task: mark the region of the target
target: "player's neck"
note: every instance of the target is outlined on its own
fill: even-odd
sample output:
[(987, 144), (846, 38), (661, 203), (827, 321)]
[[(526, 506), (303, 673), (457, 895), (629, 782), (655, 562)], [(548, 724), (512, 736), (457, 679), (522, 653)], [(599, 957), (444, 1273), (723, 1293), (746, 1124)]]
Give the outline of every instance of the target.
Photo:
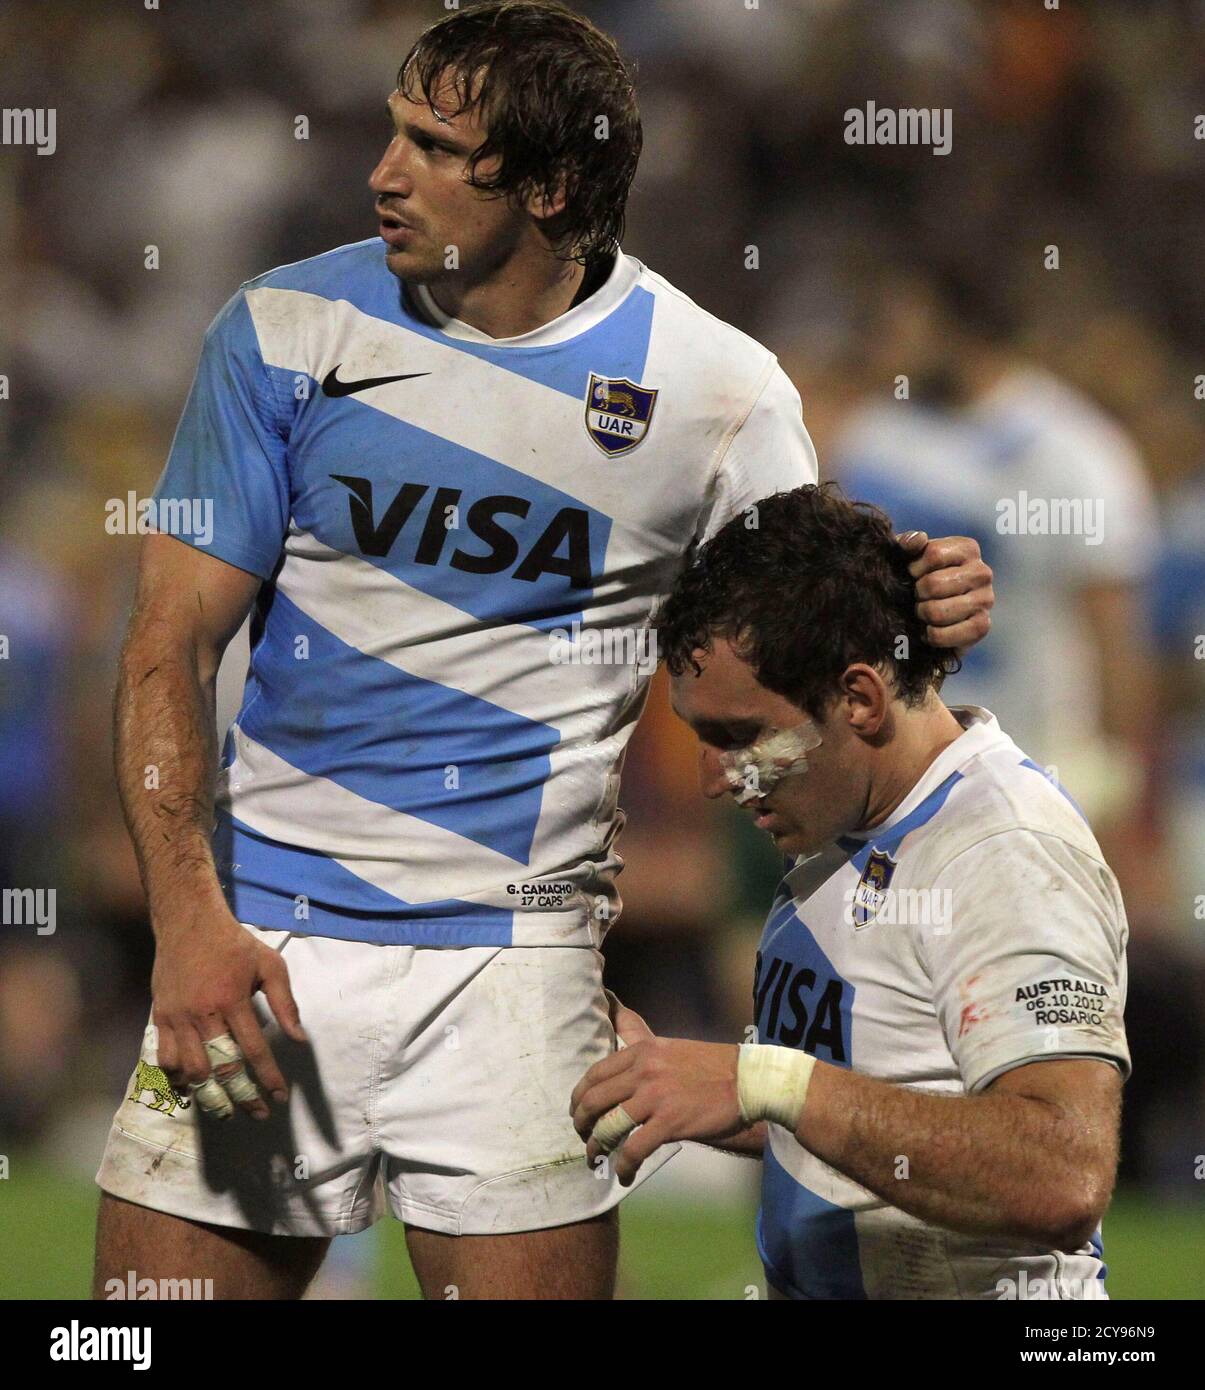
[(577, 262), (559, 260), (543, 249), (518, 252), (488, 277), (474, 283), (452, 277), (430, 283), (427, 290), (441, 312), (493, 338), (511, 338), (532, 332), (564, 314), (572, 305), (583, 282), (584, 268)]
[(866, 813), (860, 829), (872, 829), (882, 824), (898, 809), (932, 764), (965, 730), (948, 708), (935, 695), (926, 705), (918, 709), (905, 710), (898, 718), (895, 734), (883, 750), (882, 761), (876, 766), (869, 791)]

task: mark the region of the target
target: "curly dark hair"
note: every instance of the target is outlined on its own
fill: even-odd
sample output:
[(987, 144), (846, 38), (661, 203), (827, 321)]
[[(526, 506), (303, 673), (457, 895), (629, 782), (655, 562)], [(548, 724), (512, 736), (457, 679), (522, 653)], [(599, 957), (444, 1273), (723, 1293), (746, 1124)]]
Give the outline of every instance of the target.
[[(558, 256), (587, 265), (615, 252), (623, 233), (625, 205), (642, 147), (642, 130), (631, 77), (613, 41), (587, 19), (554, 0), (492, 0), (437, 21), (418, 38), (399, 70), (397, 87), (408, 99), (430, 101), (449, 75), (460, 103), (454, 112), (477, 111), (489, 135), (470, 157), (470, 182), (519, 203), (531, 196), (551, 195), (564, 186), (565, 210), (546, 222), (545, 229)], [(501, 165), (493, 177), (478, 177), (478, 165), (497, 154)]]
[(716, 636), (726, 637), (752, 667), (761, 685), (787, 698), (812, 717), (819, 719), (838, 692), (841, 674), (853, 663), (865, 662), (889, 676), (905, 704), (918, 704), (960, 665), (957, 657), (926, 642), (924, 622), (918, 617), (908, 557), (895, 541), (890, 518), (876, 507), (847, 499), (834, 482), (771, 495), (728, 522), (699, 552), (679, 578), (658, 619), (658, 641), (671, 675), (702, 670), (693, 653), (710, 650)]

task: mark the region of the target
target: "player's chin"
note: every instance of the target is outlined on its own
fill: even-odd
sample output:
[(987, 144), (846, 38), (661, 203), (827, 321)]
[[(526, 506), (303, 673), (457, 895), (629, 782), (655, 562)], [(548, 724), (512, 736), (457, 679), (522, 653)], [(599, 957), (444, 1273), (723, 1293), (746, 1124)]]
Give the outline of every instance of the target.
[(797, 855), (807, 852), (809, 848), (808, 837), (801, 831), (788, 826), (780, 826), (766, 832), (770, 837), (776, 851), (789, 855)]
[(435, 278), (442, 268), (442, 264), (433, 264), (412, 247), (396, 248), (385, 246), (385, 262), (390, 271), (400, 278), (416, 283), (425, 283)]

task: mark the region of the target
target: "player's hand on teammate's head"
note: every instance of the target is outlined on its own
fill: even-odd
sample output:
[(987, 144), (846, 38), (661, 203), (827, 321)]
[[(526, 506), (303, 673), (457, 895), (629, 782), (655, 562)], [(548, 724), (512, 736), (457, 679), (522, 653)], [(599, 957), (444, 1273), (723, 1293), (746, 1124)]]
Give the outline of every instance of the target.
[(251, 999), (261, 989), (282, 1030), (297, 1043), (307, 1041), (282, 957), (239, 924), (229, 913), (218, 912), (165, 928), (159, 932), (152, 983), (154, 1002), (152, 1017), (157, 1033), (157, 1063), (175, 1084), (190, 1086), (201, 1109), (222, 1119), (231, 1118), (236, 1104), (255, 1119), (266, 1119), (270, 1112), (263, 1090), (279, 1103), (288, 1101), (288, 1085), (266, 1041)]
[(959, 536), (930, 539), (924, 531), (908, 531), (897, 536), (897, 543), (913, 558), (908, 569), (916, 582), (917, 614), (927, 625), (926, 638), (933, 646), (955, 649), (959, 654), (985, 637), (991, 626), (990, 611), (995, 601), (992, 570), (982, 558), (979, 543), (972, 537)]

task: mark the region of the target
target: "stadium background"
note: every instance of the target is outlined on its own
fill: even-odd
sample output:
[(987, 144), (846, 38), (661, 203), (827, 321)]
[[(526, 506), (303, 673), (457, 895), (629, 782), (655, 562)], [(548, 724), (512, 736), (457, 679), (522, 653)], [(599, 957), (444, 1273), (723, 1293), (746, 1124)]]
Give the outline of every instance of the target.
[[(1195, 378), (1205, 367), (1201, 56), (1205, 10), (1199, 3), (1066, 3), (1051, 12), (1038, 0), (759, 0), (600, 0), (575, 6), (613, 32), (636, 67), (647, 144), (629, 210), (625, 249), (776, 351), (798, 386), (826, 474), (838, 473), (848, 419), (920, 361), (951, 369), (930, 269), (956, 260), (966, 273), (968, 322), (996, 324), (997, 348), (1043, 366), (1095, 399), (1131, 440), (1160, 521), (1133, 587), (1134, 617), (1098, 653), (1143, 692), (1128, 728), (1101, 731), (1102, 748), (1127, 742), (1139, 771), (1101, 829), (1124, 886), (1132, 926), (1130, 1036), (1136, 1071), (1129, 1089), (1122, 1186), (1104, 1227), (1113, 1296), (1195, 1297), (1205, 1291), (1202, 873), (1205, 813), (1205, 404)], [(112, 786), (108, 726), (114, 662), (131, 594), (138, 538), (105, 530), (106, 502), (149, 493), (166, 452), (208, 321), (242, 279), (374, 232), (367, 178), (387, 135), (382, 100), (415, 33), (445, 12), (442, 0), (164, 0), (160, 10), (115, 0), (10, 0), (0, 15), (3, 106), (56, 109), (57, 151), (0, 148), (0, 368), (10, 387), (0, 406), (0, 628), (11, 646), (0, 666), (0, 883), (57, 888), (57, 932), (0, 927), (0, 1250), (0, 1297), (78, 1296), (87, 1288), (96, 1159), (140, 1037), (151, 956), (137, 877)], [(693, 748), (669, 716), (659, 682), (625, 770), (625, 914), (607, 946), (613, 986), (659, 1030), (735, 1040), (747, 1018), (753, 953), (775, 859), (730, 810), (704, 805), (695, 792)], [(751, 1239), (754, 1165), (693, 1153), (626, 1205), (622, 1292), (627, 1296), (745, 1298), (761, 1277)], [(320, 1292), (413, 1295), (398, 1227), (339, 1245)], [(844, 112), (867, 104), (951, 108), (953, 150), (846, 144)], [(1059, 662), (1033, 668), (1034, 687), (1062, 680)], [(997, 570), (1001, 611), (1015, 598)]]

